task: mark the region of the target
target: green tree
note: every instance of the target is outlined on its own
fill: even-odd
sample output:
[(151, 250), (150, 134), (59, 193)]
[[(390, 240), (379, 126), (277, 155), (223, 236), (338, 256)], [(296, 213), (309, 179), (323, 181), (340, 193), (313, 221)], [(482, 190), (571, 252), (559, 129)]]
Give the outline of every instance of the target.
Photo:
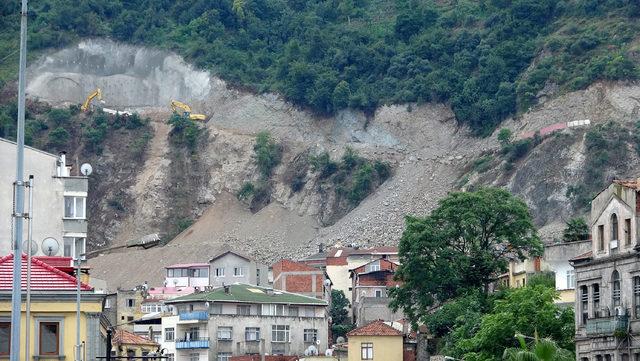
[(511, 348), (505, 349), (503, 356), (503, 360), (508, 361), (571, 361), (575, 360), (573, 352), (559, 347), (556, 342), (550, 339), (539, 339), (536, 334), (534, 344), (529, 348), (527, 347), (524, 335), (518, 334), (516, 337), (520, 344), (520, 348)]
[(581, 216), (577, 218), (573, 218), (566, 222), (565, 228), (563, 232), (563, 241), (570, 242), (584, 240), (588, 239), (589, 233), (589, 228), (586, 222)]
[(332, 290), (331, 295), (332, 301), (330, 310), (330, 314), (332, 322), (332, 329), (334, 340), (340, 336), (344, 337), (346, 333), (353, 329), (353, 325), (350, 320), (348, 308), (350, 303), (341, 290)]
[(234, 12), (239, 19), (244, 19), (245, 15), (245, 4), (246, 6), (245, 0), (233, 0), (232, 7), (233, 12)]
[(61, 149), (67, 145), (70, 138), (70, 134), (65, 128), (61, 127), (57, 127), (56, 129), (52, 130), (49, 134), (49, 145), (57, 149)]
[(67, 123), (71, 117), (71, 113), (70, 111), (66, 109), (61, 109), (55, 108), (50, 110), (48, 114), (48, 118), (54, 125), (59, 126), (60, 126)]
[(396, 273), (396, 278), (402, 282), (402, 286), (391, 290), (392, 307), (402, 309), (407, 317), (415, 322), (423, 320), (434, 306), (442, 303), (473, 290), (480, 289), (486, 293), (497, 275), (507, 270), (509, 258), (514, 257), (524, 259), (529, 255), (540, 255), (542, 251), (542, 244), (539, 239), (528, 209), (525, 203), (505, 190), (494, 188), (483, 188), (474, 192), (453, 192), (439, 202), (439, 206), (428, 216), (423, 218), (408, 216), (406, 220), (406, 227), (400, 242), (399, 249), (401, 264)]
[(342, 80), (335, 87), (333, 91), (332, 98), (333, 105), (334, 109), (340, 109), (344, 108), (348, 106), (349, 100), (351, 93), (349, 85), (346, 81)]
[(282, 154), (281, 148), (272, 137), (269, 132), (264, 131), (257, 134), (256, 138), (256, 142), (254, 146), (254, 151), (259, 171), (264, 178), (269, 178), (274, 168), (280, 163)]
[(503, 148), (507, 147), (511, 142), (512, 138), (512, 132), (510, 129), (506, 128), (501, 128), (497, 136), (497, 138), (499, 142)]

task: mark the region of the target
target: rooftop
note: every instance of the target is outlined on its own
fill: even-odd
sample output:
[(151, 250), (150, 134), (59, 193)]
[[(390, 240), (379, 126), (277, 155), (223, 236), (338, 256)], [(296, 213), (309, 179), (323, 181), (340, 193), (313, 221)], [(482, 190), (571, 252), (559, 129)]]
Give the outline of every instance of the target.
[(211, 291), (195, 293), (177, 298), (166, 302), (167, 303), (173, 303), (199, 301), (208, 302), (227, 302), (250, 303), (262, 303), (299, 304), (318, 305), (327, 306), (326, 302), (319, 299), (278, 290), (245, 284), (237, 283), (227, 286), (229, 291), (225, 293), (225, 287), (220, 287)]
[(206, 263), (187, 263), (185, 264), (176, 264), (165, 267), (166, 269), (183, 268), (208, 268), (210, 264)]
[(579, 261), (591, 259), (593, 256), (593, 252), (591, 251), (589, 251), (582, 254), (576, 256), (568, 260), (571, 261)]
[(395, 328), (381, 320), (377, 320), (372, 322), (368, 324), (355, 329), (347, 333), (347, 337), (356, 336), (402, 336), (403, 332)]
[[(77, 289), (77, 278), (66, 273), (36, 258), (31, 258), (31, 289), (38, 291), (56, 291), (65, 290), (72, 291)], [(13, 254), (0, 258), (0, 291), (8, 291), (12, 289), (13, 275)], [(22, 289), (26, 289), (27, 261), (27, 255), (22, 254), (22, 264), (21, 275)], [(81, 283), (81, 290), (90, 292), (93, 288), (85, 283)]]
[(298, 271), (317, 272), (321, 272), (319, 269), (300, 262), (293, 261), (288, 259), (283, 259), (272, 265), (272, 268), (276, 267), (276, 265), (281, 264), (281, 271), (285, 272), (290, 271)]
[(231, 250), (227, 250), (213, 257), (208, 261), (211, 262), (212, 262), (228, 254), (233, 254), (248, 261), (252, 261), (252, 259), (247, 256)]
[(159, 344), (146, 338), (139, 336), (135, 334), (122, 329), (117, 329), (113, 337), (113, 344), (139, 345), (143, 345), (148, 346), (155, 347), (159, 346)]
[(613, 180), (613, 183), (621, 185), (625, 187), (637, 190), (640, 190), (640, 179), (634, 179), (630, 180)]

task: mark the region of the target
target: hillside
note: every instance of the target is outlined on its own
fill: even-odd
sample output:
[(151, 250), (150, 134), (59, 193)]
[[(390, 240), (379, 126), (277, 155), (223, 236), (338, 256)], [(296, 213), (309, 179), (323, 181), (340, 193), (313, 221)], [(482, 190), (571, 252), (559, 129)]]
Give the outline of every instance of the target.
[[(402, 1), (380, 0), (282, 1), (248, 0), (128, 1), (114, 0), (106, 2), (59, 0), (45, 0), (31, 4), (30, 48), (36, 54), (50, 48), (68, 45), (88, 37), (110, 37), (116, 40), (174, 50), (199, 67), (209, 69), (232, 85), (258, 92), (277, 92), (295, 104), (309, 108), (317, 114), (330, 115), (347, 107), (366, 111), (370, 116), (380, 105), (413, 102), (449, 102), (459, 122), (469, 125), (475, 133), (489, 134), (503, 119), (536, 103), (540, 95), (548, 97), (583, 88), (599, 80), (634, 79), (638, 77), (638, 35), (640, 4), (631, 0), (572, 0)], [(0, 26), (9, 30), (0, 35), (0, 83), (14, 76), (10, 66), (17, 57), (18, 2), (4, 2), (0, 7)]]

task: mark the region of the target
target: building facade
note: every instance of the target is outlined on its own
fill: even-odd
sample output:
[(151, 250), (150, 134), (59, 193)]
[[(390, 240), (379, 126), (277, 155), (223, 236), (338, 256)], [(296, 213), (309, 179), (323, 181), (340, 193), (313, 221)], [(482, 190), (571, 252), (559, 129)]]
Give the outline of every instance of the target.
[[(56, 256), (67, 256), (72, 257), (76, 254), (81, 254), (85, 253), (87, 230), (87, 212), (88, 178), (80, 175), (77, 171), (78, 165), (73, 169), (67, 164), (65, 155), (58, 156), (29, 147), (25, 147), (25, 181), (30, 175), (34, 175), (33, 200), (33, 214), (34, 220), (32, 224), (34, 245), (32, 245), (33, 255)], [(0, 229), (11, 230), (13, 207), (13, 190), (11, 186), (15, 180), (16, 144), (10, 141), (0, 138), (0, 169), (4, 170), (0, 174), (0, 202)], [(0, 256), (11, 253), (11, 232), (3, 232), (0, 236)], [(27, 235), (27, 221), (24, 230), (25, 240)]]
[(404, 337), (403, 332), (382, 321), (375, 321), (355, 329), (347, 333), (348, 343), (348, 361), (380, 360), (383, 361), (403, 361), (403, 341)]
[(394, 312), (388, 307), (391, 300), (388, 295), (388, 290), (400, 284), (396, 280), (395, 282), (394, 277), (398, 264), (383, 258), (375, 260), (350, 271), (350, 275), (352, 283), (352, 290), (351, 294), (353, 315), (353, 321), (356, 326), (362, 326), (376, 320), (389, 321), (396, 321), (404, 317), (400, 311)]
[(590, 251), (572, 259), (576, 277), (576, 356), (578, 361), (623, 361), (640, 359), (640, 264), (638, 260), (638, 212), (640, 208), (640, 182), (634, 181), (615, 181), (592, 200), (590, 223), (592, 238)]
[(269, 270), (267, 266), (259, 263), (248, 257), (232, 251), (226, 251), (212, 258), (209, 262), (209, 283), (211, 286), (218, 287), (235, 283), (242, 283), (263, 286), (269, 286)]
[[(174, 351), (177, 360), (206, 360), (227, 361), (232, 356), (259, 354), (305, 355), (305, 353), (324, 353), (328, 346), (328, 326), (327, 303), (319, 299), (247, 284), (233, 284), (206, 292), (199, 292), (172, 300), (166, 302), (174, 308), (174, 314), (163, 318), (163, 347)], [(174, 345), (166, 346), (171, 341)]]
[[(76, 323), (76, 295), (77, 279), (33, 257), (31, 263), (32, 280), (31, 285), (31, 319), (28, 324), (30, 329), (30, 360), (70, 360), (74, 358), (77, 332)], [(83, 282), (81, 286), (80, 323), (80, 336), (84, 346), (83, 352), (90, 361), (105, 354), (106, 343), (101, 331), (100, 317), (104, 295), (94, 292), (90, 286)], [(13, 254), (0, 258), (0, 358), (8, 357), (11, 347), (10, 340), (11, 318), (11, 297), (13, 266)], [(21, 340), (25, 340), (27, 323), (24, 305), (21, 320)], [(22, 280), (26, 279), (27, 267), (27, 258), (23, 254), (22, 265)], [(21, 359), (26, 359), (24, 345), (19, 345), (21, 349)]]
[(300, 294), (307, 296), (329, 301), (331, 296), (331, 283), (323, 270), (299, 262), (283, 259), (272, 265), (273, 283), (273, 288), (279, 290)]
[(165, 267), (166, 272), (165, 283), (165, 287), (204, 287), (209, 285), (209, 263), (193, 263), (191, 264), (177, 264)]

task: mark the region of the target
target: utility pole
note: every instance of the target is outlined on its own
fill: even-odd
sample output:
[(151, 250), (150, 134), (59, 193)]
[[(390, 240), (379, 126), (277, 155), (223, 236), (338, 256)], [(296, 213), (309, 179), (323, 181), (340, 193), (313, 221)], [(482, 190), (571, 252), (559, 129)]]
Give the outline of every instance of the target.
[(76, 305), (76, 350), (75, 361), (81, 361), (82, 349), (82, 345), (80, 339), (80, 333), (81, 299), (81, 257), (78, 249), (75, 249), (77, 266), (76, 272), (77, 282)]
[(21, 0), (21, 9), (20, 46), (18, 94), (17, 144), (16, 180), (15, 185), (15, 201), (14, 216), (15, 220), (13, 254), (14, 255), (13, 264), (12, 304), (11, 323), (11, 338), (10, 361), (20, 361), (21, 297), (21, 278), (22, 256), (23, 229), (24, 213), (24, 203), (25, 183), (23, 179), (24, 173), (24, 137), (25, 115), (25, 79), (26, 65), (27, 21), (27, 0)]

